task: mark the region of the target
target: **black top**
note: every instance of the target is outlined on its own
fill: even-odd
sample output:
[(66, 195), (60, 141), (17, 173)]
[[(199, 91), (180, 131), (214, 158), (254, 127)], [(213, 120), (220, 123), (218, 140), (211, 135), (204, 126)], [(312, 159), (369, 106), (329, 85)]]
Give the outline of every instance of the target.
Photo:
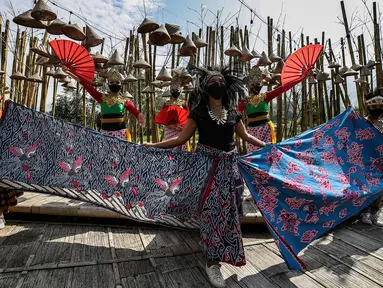
[(241, 116), (237, 111), (233, 109), (229, 110), (228, 115), (227, 122), (224, 124), (217, 124), (217, 122), (212, 120), (208, 113), (208, 108), (205, 104), (201, 104), (193, 110), (192, 110), (188, 117), (196, 121), (199, 134), (199, 143), (208, 146), (224, 151), (229, 152), (235, 148), (234, 135), (235, 129), (235, 125), (241, 120)]

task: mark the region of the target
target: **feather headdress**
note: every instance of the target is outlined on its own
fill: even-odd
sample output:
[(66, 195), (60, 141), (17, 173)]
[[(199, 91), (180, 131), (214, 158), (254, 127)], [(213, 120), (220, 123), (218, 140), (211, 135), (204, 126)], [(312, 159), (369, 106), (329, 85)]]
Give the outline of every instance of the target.
[(193, 65), (189, 65), (188, 70), (191, 74), (196, 75), (195, 91), (191, 94), (189, 100), (189, 105), (190, 109), (196, 108), (199, 104), (201, 100), (208, 103), (208, 96), (206, 92), (207, 84), (210, 78), (214, 76), (222, 76), (226, 83), (227, 99), (223, 99), (223, 103), (228, 110), (232, 105), (236, 105), (239, 99), (245, 98), (247, 94), (242, 79), (234, 75), (233, 74), (229, 67), (221, 67), (223, 68), (215, 67), (197, 67)]

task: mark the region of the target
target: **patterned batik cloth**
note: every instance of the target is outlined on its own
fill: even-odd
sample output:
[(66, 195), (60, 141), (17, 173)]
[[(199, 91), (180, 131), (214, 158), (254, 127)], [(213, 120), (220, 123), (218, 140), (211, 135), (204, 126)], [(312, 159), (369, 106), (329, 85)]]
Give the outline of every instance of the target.
[(383, 194), (383, 136), (350, 108), (346, 111), (329, 122), (293, 138), (240, 158), (240, 170), (286, 262), (291, 269), (302, 269), (306, 266), (297, 256), (306, 246), (337, 225), (361, 211)]
[(145, 147), (62, 121), (8, 101), (4, 117), (0, 121), (0, 187), (17, 192), (24, 191), (52, 194), (94, 204), (118, 212), (133, 220), (175, 227), (197, 229), (201, 227), (202, 250), (207, 258), (240, 266), (245, 263), (239, 219), (238, 201), (243, 189), (236, 159), (237, 152), (227, 153), (199, 145), (199, 153), (197, 153)]
[[(177, 138), (180, 134), (182, 131), (183, 130), (178, 131), (173, 129), (169, 129), (168, 127), (164, 126), (164, 140), (172, 139), (173, 138)], [(189, 151), (188, 147), (188, 143), (183, 144), (185, 145), (178, 146), (174, 148), (173, 149), (173, 150), (184, 151)]]
[(236, 150), (227, 153), (198, 143), (197, 152), (208, 155), (214, 158), (213, 169), (208, 179), (208, 184), (205, 190), (201, 195), (200, 204), (200, 243), (204, 257), (209, 260), (220, 262), (225, 262), (237, 266), (241, 266), (246, 264), (239, 217), (242, 209), (242, 201), (241, 196), (244, 188), (241, 176), (239, 175), (237, 160), (238, 154)]
[(102, 133), (110, 136), (119, 138), (126, 141), (127, 139), (126, 129), (122, 129), (113, 131), (105, 130), (101, 129), (100, 132)]
[[(251, 135), (266, 143), (275, 143), (274, 126), (274, 125), (271, 121), (267, 123), (266, 124), (254, 127), (248, 127), (247, 132)], [(252, 153), (258, 150), (263, 147), (254, 145), (246, 141), (247, 153)]]

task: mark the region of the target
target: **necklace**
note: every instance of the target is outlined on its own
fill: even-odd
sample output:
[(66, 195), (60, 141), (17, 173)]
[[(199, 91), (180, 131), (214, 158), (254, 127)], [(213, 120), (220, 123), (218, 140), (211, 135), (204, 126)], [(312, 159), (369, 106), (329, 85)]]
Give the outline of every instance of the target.
[(209, 115), (213, 121), (217, 122), (218, 125), (225, 124), (227, 120), (227, 116), (228, 112), (226, 109), (222, 108), (221, 109), (221, 116), (219, 117), (217, 117), (211, 110), (209, 106), (208, 113)]

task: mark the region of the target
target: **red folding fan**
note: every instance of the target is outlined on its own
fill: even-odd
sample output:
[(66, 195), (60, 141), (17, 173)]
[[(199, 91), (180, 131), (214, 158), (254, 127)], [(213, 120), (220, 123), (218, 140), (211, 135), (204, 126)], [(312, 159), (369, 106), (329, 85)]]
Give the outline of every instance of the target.
[(72, 41), (68, 40), (54, 40), (49, 43), (53, 50), (53, 51), (60, 60), (63, 65), (69, 69), (69, 71), (81, 79), (86, 81), (92, 84), (94, 77), (95, 67), (94, 62), (88, 51), (82, 46)]
[(314, 68), (314, 66), (318, 59), (321, 53), (325, 46), (318, 44), (312, 44), (299, 49), (290, 56), (285, 63), (282, 72), (282, 76), (281, 80), (283, 85), (293, 82), (295, 83), (303, 80), (307, 77), (309, 72)]
[(158, 113), (156, 117), (154, 122), (155, 124), (164, 125), (178, 125), (182, 127), (184, 127), (187, 121), (188, 117), (189, 114), (187, 110), (182, 108), (178, 106), (167, 106)]

